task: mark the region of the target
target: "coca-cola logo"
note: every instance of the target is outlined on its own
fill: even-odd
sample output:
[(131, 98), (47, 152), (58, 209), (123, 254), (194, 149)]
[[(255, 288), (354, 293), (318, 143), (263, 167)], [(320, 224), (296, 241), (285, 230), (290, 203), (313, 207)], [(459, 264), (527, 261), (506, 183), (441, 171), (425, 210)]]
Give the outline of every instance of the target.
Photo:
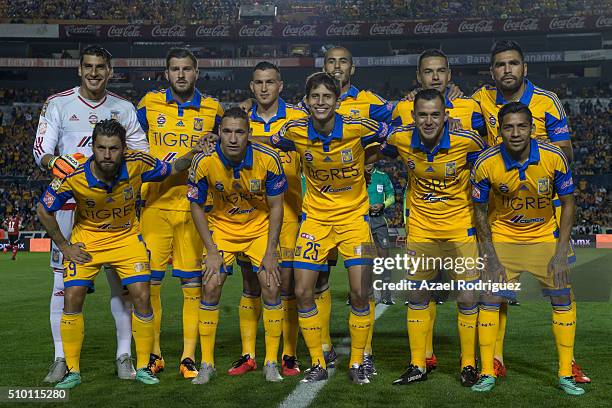
[(359, 36), (360, 32), (360, 24), (352, 23), (342, 25), (337, 25), (333, 24), (329, 26), (326, 31), (326, 36), (339, 36), (343, 37), (354, 36)]
[(370, 27), (370, 35), (375, 36), (387, 36), (404, 35), (404, 25), (401, 23), (393, 23), (386, 25), (375, 24)]
[(230, 37), (230, 26), (226, 25), (217, 25), (215, 26), (198, 26), (195, 32), (196, 37)]
[(419, 23), (415, 26), (414, 30), (414, 34), (443, 34), (448, 33), (448, 22), (444, 21), (438, 21), (430, 24)]
[(120, 26), (112, 25), (107, 32), (107, 36), (111, 38), (117, 38), (115, 37), (126, 38), (136, 38), (141, 36), (140, 30), (141, 26), (137, 25), (124, 25)]
[(85, 35), (98, 36), (100, 27), (96, 25), (69, 25), (64, 27), (65, 33), (67, 37), (74, 36)]
[(458, 28), (458, 33), (476, 33), (493, 32), (493, 20), (468, 21), (464, 20), (460, 24)]
[(597, 28), (612, 27), (612, 17), (600, 16), (596, 21), (596, 26)]
[(536, 18), (527, 18), (522, 20), (513, 20), (509, 19), (505, 21), (503, 28), (504, 31), (535, 31), (539, 29), (538, 24), (539, 20)]
[(585, 28), (586, 17), (575, 16), (570, 18), (564, 19), (558, 18), (554, 18), (550, 21), (549, 28), (550, 30), (580, 29)]
[(243, 37), (273, 37), (272, 25), (261, 25), (252, 27), (244, 25), (240, 28), (238, 36)]
[(287, 25), (283, 27), (282, 36), (285, 37), (316, 37), (316, 25), (305, 25), (295, 26)]
[(152, 37), (186, 37), (186, 27), (182, 25), (176, 25), (169, 27), (165, 27), (158, 25), (153, 27), (151, 33)]

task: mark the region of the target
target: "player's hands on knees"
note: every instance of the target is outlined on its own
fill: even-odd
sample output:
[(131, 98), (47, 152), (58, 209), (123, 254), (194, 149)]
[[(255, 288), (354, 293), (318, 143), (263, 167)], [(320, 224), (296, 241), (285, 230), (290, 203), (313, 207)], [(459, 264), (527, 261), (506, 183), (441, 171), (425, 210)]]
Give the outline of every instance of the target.
[(223, 266), (223, 258), (218, 251), (212, 251), (207, 254), (206, 259), (204, 264), (203, 277), (203, 284), (206, 284), (212, 277), (216, 275), (218, 285), (221, 285), (221, 270)]
[(555, 254), (551, 259), (548, 265), (548, 271), (549, 277), (552, 273), (554, 285), (558, 289), (562, 289), (566, 288), (569, 283), (569, 266), (567, 260), (567, 256), (563, 255)]
[(67, 260), (75, 262), (77, 264), (84, 264), (92, 261), (92, 257), (89, 253), (85, 251), (85, 246), (82, 242), (78, 242), (74, 244), (69, 243), (60, 248), (64, 256)]
[(269, 287), (273, 285), (277, 286), (277, 287), (281, 285), (281, 277), (280, 270), (278, 262), (278, 256), (275, 250), (272, 252), (267, 252), (264, 257), (262, 261), (261, 268), (266, 275), (266, 285)]

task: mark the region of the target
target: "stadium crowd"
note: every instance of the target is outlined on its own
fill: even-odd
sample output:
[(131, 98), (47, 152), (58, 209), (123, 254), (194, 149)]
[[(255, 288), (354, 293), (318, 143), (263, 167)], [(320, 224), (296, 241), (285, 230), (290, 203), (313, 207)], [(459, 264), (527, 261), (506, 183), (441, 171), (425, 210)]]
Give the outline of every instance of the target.
[[(22, 89), (16, 90), (0, 89), (0, 105), (5, 107), (4, 111), (0, 109), (0, 181), (0, 220), (4, 217), (8, 210), (17, 210), (24, 218), (26, 227), (37, 230), (41, 228), (36, 219), (34, 203), (40, 192), (34, 185), (48, 177), (47, 173), (36, 167), (31, 156), (31, 152), (39, 114), (38, 107), (46, 95), (54, 94), (53, 90), (37, 90)], [(612, 215), (609, 208), (612, 190), (602, 185), (592, 184), (581, 176), (612, 174), (610, 163), (612, 154), (609, 137), (612, 132), (612, 99), (606, 98), (594, 101), (588, 100), (573, 104), (565, 103), (565, 108), (570, 119), (575, 158), (573, 166), (577, 184), (577, 210), (575, 232), (592, 232), (608, 226), (612, 226)], [(404, 217), (402, 204), (406, 181), (406, 170), (401, 161), (387, 160), (379, 163), (378, 167), (390, 176), (396, 192), (396, 205), (385, 210), (390, 227), (404, 227)], [(210, 92), (225, 104), (237, 103), (250, 96), (250, 92), (243, 89)], [(287, 83), (282, 95), (288, 102), (298, 102), (302, 97), (302, 89), (298, 86)], [(136, 104), (143, 93), (133, 89), (126, 89), (117, 91)], [(389, 87), (384, 87), (378, 91), (383, 95), (388, 95)], [(395, 93), (401, 94), (405, 91), (396, 90)], [(24, 104), (13, 105), (16, 101)]]
[[(512, 0), (505, 2), (486, 0), (415, 0), (411, 1), (395, 0), (383, 2), (375, 0), (311, 0), (296, 2), (284, 0), (262, 2), (265, 4), (272, 3), (278, 7), (278, 20), (291, 21), (298, 19), (320, 21), (320, 16), (334, 16), (333, 19), (345, 21), (408, 20), (431, 18), (464, 18), (469, 17), (490, 18), (557, 16), (598, 14), (602, 10), (611, 10), (612, 1), (608, 0)], [(113, 20), (139, 23), (172, 24), (189, 22), (194, 24), (211, 23), (231, 23), (238, 21), (240, 5), (263, 4), (256, 0), (111, 0), (101, 2), (90, 0), (52, 0), (43, 2), (32, 0), (11, 0), (5, 7), (3, 15), (17, 22), (22, 19), (95, 20)]]

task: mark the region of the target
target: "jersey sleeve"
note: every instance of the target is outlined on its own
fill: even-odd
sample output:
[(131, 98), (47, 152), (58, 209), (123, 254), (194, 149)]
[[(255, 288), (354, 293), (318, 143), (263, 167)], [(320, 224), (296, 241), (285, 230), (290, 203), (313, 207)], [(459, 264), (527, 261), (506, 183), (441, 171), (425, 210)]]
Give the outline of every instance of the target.
[(74, 195), (68, 178), (63, 179), (55, 178), (45, 190), (40, 198), (40, 202), (48, 213), (59, 211), (66, 202), (74, 197)]
[(575, 189), (571, 170), (563, 152), (559, 148), (559, 151), (555, 153), (554, 179), (553, 181), (555, 188), (556, 193), (560, 196), (568, 195), (573, 193)]
[(472, 201), (476, 203), (487, 203), (489, 200), (489, 193), (491, 188), (491, 184), (488, 177), (486, 167), (486, 161), (480, 161), (476, 163), (476, 166), (472, 170), (470, 178), (472, 186)]
[(469, 132), (471, 133), (470, 137), (470, 141), (467, 154), (467, 163), (473, 166), (480, 155), (487, 147), (485, 141), (477, 134), (473, 132)]
[(194, 157), (189, 171), (188, 184), (187, 197), (190, 202), (193, 202), (201, 205), (207, 202), (208, 194), (208, 181), (206, 172), (202, 162), (206, 156), (202, 154), (199, 154)]
[(224, 110), (221, 104), (221, 103), (218, 102), (217, 111), (215, 117), (215, 125), (213, 129), (214, 134), (215, 133), (219, 130), (218, 129), (219, 124), (220, 126), (221, 120), (224, 114)]
[(372, 100), (372, 103), (370, 103), (369, 114), (369, 118), (374, 120), (378, 122), (383, 122), (391, 125), (392, 118), (392, 114), (394, 109), (393, 104), (385, 100), (385, 99), (374, 93), (370, 92), (370, 96)]
[(363, 118), (361, 121), (362, 130), (361, 141), (362, 146), (367, 146), (373, 143), (383, 143), (387, 138), (391, 132), (392, 128), (388, 124), (384, 122), (378, 122), (374, 120), (370, 119)]
[[(126, 134), (126, 144), (129, 149), (149, 153), (149, 143), (145, 132), (139, 120), (137, 111), (134, 108), (130, 103), (130, 107), (127, 111)], [(146, 119), (146, 112), (145, 117)]]
[(47, 154), (55, 155), (54, 154), (59, 141), (59, 136), (61, 129), (61, 116), (56, 102), (48, 99), (41, 108), (40, 117), (33, 148), (33, 152), (36, 164), (41, 167), (41, 158)]
[(483, 114), (482, 115), (482, 110), (479, 104), (474, 100), (472, 102), (472, 111), (471, 124), (471, 128), (478, 132), (481, 135), (486, 135), (487, 130), (486, 125)]
[(549, 102), (544, 114), (545, 118), (545, 124), (548, 136), (551, 142), (556, 142), (570, 140), (569, 127), (566, 114), (562, 105), (556, 94), (552, 93), (549, 97)]
[(147, 109), (146, 105), (147, 99), (147, 95), (145, 95), (140, 101), (137, 107), (137, 119), (139, 123), (141, 128), (145, 133), (148, 132), (149, 124), (148, 126), (147, 113)]
[(146, 153), (141, 153), (142, 161), (144, 168), (141, 174), (141, 179), (143, 183), (148, 182), (157, 182), (161, 181), (165, 179), (171, 174), (172, 170), (172, 166), (170, 163), (162, 161), (153, 157)]
[(398, 133), (398, 129), (394, 129), (385, 141), (381, 144), (380, 151), (383, 155), (393, 158), (397, 158), (399, 156), (399, 152), (396, 145), (397, 141)]
[(290, 129), (295, 126), (294, 121), (287, 121), (278, 132), (270, 136), (269, 142), (271, 146), (285, 152), (297, 150), (295, 144), (291, 138), (293, 131)]
[(288, 187), (286, 176), (284, 172), (280, 158), (275, 152), (274, 155), (270, 155), (270, 160), (268, 161), (266, 177), (265, 183), (266, 187), (266, 194), (269, 196), (275, 196), (280, 194), (286, 191)]

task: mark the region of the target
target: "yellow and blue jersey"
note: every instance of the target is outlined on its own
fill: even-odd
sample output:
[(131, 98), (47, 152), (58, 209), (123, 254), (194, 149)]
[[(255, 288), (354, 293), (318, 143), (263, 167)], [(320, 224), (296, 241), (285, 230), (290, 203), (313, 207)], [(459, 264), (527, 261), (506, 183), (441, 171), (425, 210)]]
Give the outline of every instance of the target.
[(75, 172), (62, 179), (55, 179), (43, 194), (40, 201), (48, 212), (58, 211), (70, 198), (76, 201), (75, 221), (71, 238), (72, 242), (83, 242), (88, 249), (111, 249), (122, 245), (121, 239), (140, 233), (140, 230), (135, 210), (137, 196), (143, 183), (164, 180), (171, 174), (172, 169), (171, 164), (159, 160), (143, 152), (126, 151), (118, 175), (114, 182), (108, 185), (95, 177), (91, 170), (92, 157), (78, 167)]
[(315, 130), (311, 117), (287, 122), (280, 132), (270, 137), (270, 142), (273, 147), (286, 151), (297, 151), (300, 155), (307, 185), (303, 203), (303, 212), (302, 216), (326, 224), (349, 224), (355, 220), (368, 214), (369, 207), (364, 172), (364, 147), (372, 143), (382, 143), (390, 132), (387, 124), (364, 118), (351, 118), (335, 113), (334, 127), (329, 135), (321, 135)]
[(399, 127), (395, 129), (381, 148), (382, 153), (393, 158), (400, 157), (408, 169), (407, 206), (408, 211), (407, 226), (411, 237), (418, 237), (438, 239), (460, 239), (475, 234), (473, 216), (473, 208), (470, 197), (470, 187), (469, 176), (471, 167), (482, 151), (486, 148), (486, 144), (478, 134), (472, 131), (450, 131), (446, 122), (440, 142), (431, 150), (422, 144), (418, 129), (413, 125)]
[[(301, 168), (300, 157), (297, 152), (286, 152), (276, 149), (280, 157), (288, 184), (288, 188), (284, 196), (284, 222), (298, 222), (301, 212), (302, 201), (301, 178)], [(287, 121), (300, 119), (306, 117), (307, 113), (298, 107), (287, 103), (279, 97), (277, 114), (267, 122), (257, 114), (257, 104), (254, 104), (252, 108), (249, 112), (250, 124), (253, 136), (270, 136), (280, 131), (282, 127)]]
[[(529, 107), (532, 113), (535, 129), (532, 133), (532, 138), (553, 143), (570, 139), (569, 125), (563, 106), (555, 93), (536, 86), (525, 78), (525, 89), (519, 100), (519, 102)], [(509, 102), (503, 96), (494, 86), (485, 85), (475, 92), (472, 98), (478, 102), (482, 110), (487, 128), (489, 146), (494, 146), (502, 141), (499, 131), (498, 114), (501, 107)]]
[(503, 144), (488, 148), (476, 162), (471, 179), (473, 185), (472, 198), (475, 203), (488, 203), (491, 194), (494, 201), (495, 210), (491, 225), (493, 240), (499, 242), (552, 242), (558, 237), (558, 227), (554, 214), (553, 198), (556, 193), (560, 196), (572, 194), (574, 190), (572, 175), (566, 158), (561, 149), (549, 143), (531, 140), (529, 160), (522, 164), (513, 160)]
[[(147, 134), (150, 147), (150, 154), (154, 157), (165, 162), (171, 162), (192, 150), (196, 145), (201, 136), (213, 131), (218, 125), (224, 112), (220, 104), (216, 99), (202, 94), (196, 89), (192, 100), (184, 103), (180, 103), (174, 99), (170, 88), (146, 93), (140, 102), (137, 109), (137, 116), (142, 128)], [(164, 182), (145, 186), (142, 192), (142, 196), (145, 206), (164, 210), (183, 211), (189, 211), (189, 203), (184, 199), (186, 192), (186, 175), (181, 173), (168, 179)]]
[(188, 200), (201, 205), (206, 203), (209, 195), (212, 199), (212, 208), (208, 208), (208, 218), (211, 230), (235, 235), (242, 239), (247, 240), (269, 234), (269, 209), (266, 197), (279, 195), (287, 190), (287, 182), (279, 156), (273, 149), (256, 143), (248, 143), (244, 159), (239, 163), (231, 162), (223, 153), (218, 143), (212, 155), (208, 156), (201, 154), (195, 156), (190, 169), (187, 196)]

